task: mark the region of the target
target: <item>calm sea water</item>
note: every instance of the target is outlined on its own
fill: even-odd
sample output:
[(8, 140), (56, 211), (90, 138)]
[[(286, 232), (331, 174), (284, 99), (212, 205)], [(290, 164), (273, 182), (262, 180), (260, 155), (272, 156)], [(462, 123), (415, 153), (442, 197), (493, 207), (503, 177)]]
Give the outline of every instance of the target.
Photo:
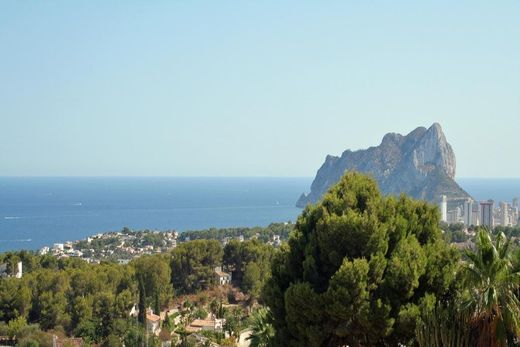
[(312, 178), (0, 178), (0, 252), (13, 249), (35, 249), (61, 241), (82, 239), (94, 233), (121, 230), (124, 225), (134, 229), (154, 229), (161, 230), (174, 229), (180, 231), (217, 227), (246, 226), (265, 226), (273, 222), (282, 222), (296, 219), (301, 210), (294, 206), (296, 200), (302, 192), (309, 189)]
[[(161, 230), (174, 229), (180, 231), (217, 227), (248, 226), (265, 226), (272, 222), (294, 221), (301, 211), (293, 205), (301, 193), (309, 190), (313, 178), (0, 178), (0, 251), (19, 249), (35, 249), (61, 241), (81, 239), (96, 233), (119, 230), (126, 226), (135, 229), (156, 229)], [(492, 198), (497, 201), (508, 200), (520, 195), (520, 179), (458, 179), (460, 185), (478, 200)]]

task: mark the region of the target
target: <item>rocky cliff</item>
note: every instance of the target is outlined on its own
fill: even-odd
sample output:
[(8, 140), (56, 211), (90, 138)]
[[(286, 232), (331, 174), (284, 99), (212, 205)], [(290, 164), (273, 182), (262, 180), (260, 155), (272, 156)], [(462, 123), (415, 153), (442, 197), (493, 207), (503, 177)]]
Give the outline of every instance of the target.
[(393, 133), (385, 135), (380, 145), (363, 150), (353, 151), (347, 150), (339, 157), (328, 155), (324, 163), (319, 170), (311, 186), (311, 192), (307, 194), (302, 194), (297, 202), (297, 207), (303, 207), (310, 203), (316, 203), (331, 185), (335, 184), (346, 171), (353, 170), (369, 174), (375, 178), (384, 193), (397, 195), (403, 192), (415, 198), (435, 202), (440, 195), (444, 194), (451, 198), (464, 198), (469, 196), (454, 180), (456, 169), (456, 159), (451, 146), (447, 141), (440, 125), (435, 123), (428, 129), (420, 127), (405, 136)]

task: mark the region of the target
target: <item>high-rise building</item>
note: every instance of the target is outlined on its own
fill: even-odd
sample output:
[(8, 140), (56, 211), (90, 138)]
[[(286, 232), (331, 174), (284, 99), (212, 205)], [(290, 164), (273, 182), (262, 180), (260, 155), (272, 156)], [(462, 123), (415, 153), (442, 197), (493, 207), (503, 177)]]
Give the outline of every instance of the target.
[(465, 226), (469, 226), (473, 224), (473, 201), (472, 199), (468, 199), (464, 201), (463, 210), (463, 219)]
[(518, 198), (514, 198), (512, 203), (511, 214), (510, 219), (512, 227), (513, 226), (519, 225), (520, 209), (520, 205), (519, 200)]
[(485, 226), (492, 228), (494, 226), (493, 211), (494, 205), (494, 201), (492, 200), (488, 200), (488, 201), (480, 203), (481, 216), (480, 219), (480, 225)]
[(477, 226), (481, 225), (481, 208), (479, 203), (474, 203), (473, 206), (473, 225)]
[(510, 225), (509, 216), (509, 205), (505, 202), (500, 202), (500, 225), (505, 227)]
[(446, 222), (448, 222), (448, 216), (447, 203), (447, 199), (446, 195), (441, 195), (440, 200), (439, 209), (440, 207), (441, 217), (441, 221)]
[(447, 220), (448, 224), (456, 224), (460, 222), (460, 210), (458, 207), (457, 209), (448, 211), (447, 214)]
[(476, 205), (476, 209), (475, 207), (472, 214), (472, 225), (475, 226), (479, 226), (480, 224), (480, 213), (479, 206), (478, 204), (474, 204)]

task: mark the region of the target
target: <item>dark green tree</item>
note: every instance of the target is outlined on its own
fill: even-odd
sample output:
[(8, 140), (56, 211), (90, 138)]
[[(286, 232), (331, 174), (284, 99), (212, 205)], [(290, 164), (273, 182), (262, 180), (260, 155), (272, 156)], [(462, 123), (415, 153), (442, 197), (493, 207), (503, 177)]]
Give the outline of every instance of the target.
[(124, 342), (126, 346), (144, 346), (145, 340), (145, 333), (143, 328), (136, 325), (130, 324), (126, 330), (124, 337)]
[(19, 317), (27, 318), (31, 304), (31, 290), (29, 285), (26, 281), (15, 278), (7, 278), (3, 279), (0, 279), (0, 321), (8, 322), (12, 319)]
[(154, 298), (154, 303), (153, 308), (155, 313), (158, 314), (159, 314), (160, 310), (160, 306), (159, 295), (158, 293), (155, 293)]
[(250, 294), (253, 298), (257, 298), (259, 296), (265, 277), (264, 278), (259, 265), (255, 262), (250, 262), (252, 263), (247, 264), (245, 269), (241, 287), (245, 292)]
[(73, 330), (83, 322), (92, 319), (93, 314), (93, 310), (92, 303), (93, 299), (90, 297), (78, 296), (76, 297), (72, 297), (70, 301), (71, 310), (71, 330)]
[(259, 294), (260, 289), (264, 284), (270, 275), (270, 265), (275, 250), (271, 246), (264, 244), (257, 240), (253, 240), (242, 242), (234, 240), (228, 243), (224, 248), (223, 264), (232, 274), (233, 282), (241, 288), (242, 290), (256, 298)]
[(214, 240), (196, 240), (181, 244), (172, 251), (171, 266), (171, 280), (174, 288), (181, 293), (193, 293), (199, 290), (207, 288), (214, 284), (214, 270), (216, 266), (220, 266), (222, 261), (222, 248), (219, 242)]
[(144, 282), (144, 278), (142, 275), (138, 275), (137, 278), (139, 286), (139, 292), (138, 313), (138, 321), (142, 324), (144, 325), (146, 321), (146, 291)]
[(98, 330), (98, 335), (101, 339), (105, 339), (112, 334), (114, 319), (113, 306), (114, 308), (114, 296), (110, 293), (104, 292), (96, 295), (94, 300), (95, 304), (94, 311), (94, 317), (99, 321)]
[(147, 306), (153, 307), (156, 313), (160, 312), (160, 308), (166, 306), (171, 298), (173, 297), (173, 290), (170, 282), (171, 276), (170, 272), (169, 259), (162, 255), (155, 255), (153, 256), (143, 256), (138, 258), (132, 262), (132, 265), (135, 269), (136, 276), (141, 278), (141, 283), (144, 287), (144, 291), (146, 294), (146, 302)]
[(320, 203), (307, 207), (299, 218), (288, 244), (274, 259), (272, 267), (272, 277), (265, 286), (264, 297), (271, 310), (276, 333), (273, 344), (281, 346), (316, 346), (339, 345), (361, 346), (409, 344), (414, 337), (421, 305), (426, 298), (434, 301), (449, 296), (452, 292), (459, 253), (444, 242), (439, 226), (439, 214), (437, 209), (424, 202), (412, 200), (403, 195), (399, 198), (381, 196), (374, 180), (358, 173), (348, 172), (324, 197)]

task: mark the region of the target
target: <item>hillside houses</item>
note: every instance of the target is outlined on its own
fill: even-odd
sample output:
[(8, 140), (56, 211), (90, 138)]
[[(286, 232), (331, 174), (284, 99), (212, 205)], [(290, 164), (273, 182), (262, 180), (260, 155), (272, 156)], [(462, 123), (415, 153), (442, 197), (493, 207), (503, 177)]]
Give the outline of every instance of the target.
[(230, 284), (232, 280), (232, 276), (231, 273), (229, 273), (223, 272), (221, 267), (219, 266), (220, 267), (216, 267), (214, 273), (216, 279), (216, 283), (220, 284), (218, 285), (223, 285)]
[(113, 232), (95, 235), (84, 240), (74, 241), (68, 241), (64, 243), (56, 243), (51, 247), (44, 247), (39, 250), (40, 255), (51, 254), (59, 258), (78, 257), (90, 263), (98, 263), (102, 260), (114, 260), (124, 264), (136, 257), (167, 252), (173, 249), (177, 246), (178, 233), (173, 231), (159, 232), (161, 231), (132, 231), (127, 228), (120, 232)]
[(194, 333), (202, 331), (211, 331), (222, 332), (226, 321), (225, 319), (220, 319), (213, 318), (209, 319), (196, 319), (189, 324), (186, 328), (186, 332)]
[[(17, 278), (22, 278), (23, 274), (23, 265), (21, 261), (10, 267), (7, 263), (0, 264), (0, 278), (12, 277)], [(15, 268), (10, 268), (13, 267)]]

